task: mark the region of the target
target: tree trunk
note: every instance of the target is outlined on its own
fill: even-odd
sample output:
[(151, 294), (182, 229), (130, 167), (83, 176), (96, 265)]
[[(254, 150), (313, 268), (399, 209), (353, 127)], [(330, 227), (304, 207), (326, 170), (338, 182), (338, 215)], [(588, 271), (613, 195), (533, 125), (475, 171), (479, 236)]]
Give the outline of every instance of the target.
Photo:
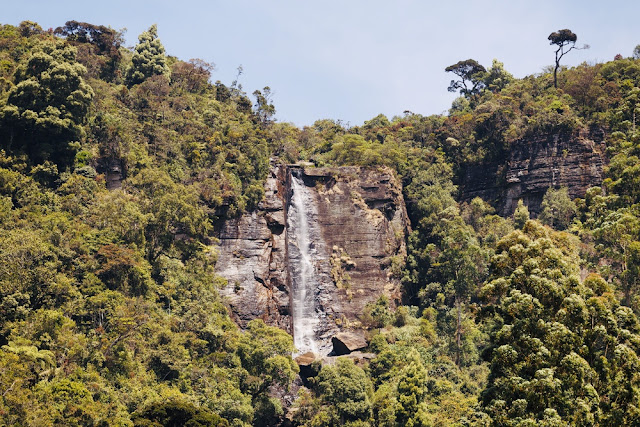
[(564, 52), (562, 52), (562, 46), (559, 46), (555, 53), (555, 58), (554, 79), (554, 88), (558, 89), (556, 88), (558, 87), (557, 80), (557, 72), (559, 68), (561, 59), (564, 54)]
[(456, 338), (456, 365), (460, 366), (461, 352), (461, 338), (462, 334), (461, 319), (461, 310), (460, 303), (458, 298), (456, 298), (457, 315)]

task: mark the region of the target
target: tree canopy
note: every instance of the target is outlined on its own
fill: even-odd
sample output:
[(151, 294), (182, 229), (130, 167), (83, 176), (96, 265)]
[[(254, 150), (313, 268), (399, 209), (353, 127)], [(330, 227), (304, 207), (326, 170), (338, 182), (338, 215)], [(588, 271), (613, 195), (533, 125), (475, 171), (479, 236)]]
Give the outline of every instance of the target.
[(8, 91), (6, 103), (0, 111), (0, 120), (2, 121), (3, 147), (8, 150), (17, 150), (28, 154), (34, 163), (51, 161), (63, 168), (71, 163), (83, 131), (81, 127), (85, 120), (94, 92), (82, 77), (86, 69), (75, 61), (76, 49), (58, 40), (48, 40), (37, 43), (30, 57), (17, 68), (15, 75), (15, 85)]
[(448, 88), (448, 92), (454, 92), (459, 90), (461, 95), (468, 97), (478, 93), (482, 88), (483, 90), (485, 84), (483, 80), (486, 69), (475, 60), (471, 59), (467, 59), (458, 62), (445, 68), (445, 72), (450, 72), (459, 77), (459, 80), (452, 80)]
[[(551, 70), (517, 79), (496, 59), (488, 69), (471, 59), (446, 67), (455, 77), (449, 90), (461, 92), (448, 113), (426, 116), (408, 111), (393, 117), (379, 114), (357, 127), (327, 118), (303, 127), (277, 122), (271, 88), (255, 90), (253, 103), (238, 82), (215, 82), (214, 64), (197, 59), (185, 61), (165, 54), (154, 26), (142, 34), (134, 51), (121, 47), (121, 33), (105, 26), (71, 20), (52, 32), (31, 21), (0, 26), (0, 425), (383, 426), (458, 425), (639, 425), (640, 312), (640, 60), (636, 57), (565, 68), (553, 86)], [(376, 295), (355, 320), (333, 319), (337, 328), (359, 331), (369, 342), (367, 350), (310, 365), (311, 375), (299, 378), (291, 335), (256, 318), (239, 327), (219, 289), (233, 284), (218, 276), (217, 231), (246, 214), (254, 221), (267, 220), (263, 200), (270, 165), (303, 162), (309, 165), (378, 168), (398, 179), (392, 200), (403, 199), (409, 222), (406, 229), (393, 229), (399, 242), (406, 236), (406, 251), (382, 260), (392, 293)], [(555, 166), (576, 161), (567, 189), (543, 178), (517, 198), (519, 184), (508, 172), (521, 147), (536, 151)], [(577, 35), (562, 29), (548, 38), (557, 51), (556, 74), (561, 56), (576, 48)], [(539, 142), (545, 138), (567, 144), (543, 154)], [(604, 168), (581, 157), (596, 154), (606, 159)], [(386, 206), (366, 205), (388, 222)], [(592, 178), (573, 174), (594, 169)], [(268, 268), (282, 268), (265, 259)]]
[(133, 85), (141, 83), (152, 76), (161, 75), (169, 75), (169, 70), (164, 47), (158, 37), (157, 30), (157, 26), (154, 24), (146, 31), (140, 34), (138, 38), (139, 42), (135, 47), (135, 51), (131, 59), (131, 65), (127, 71), (126, 79), (129, 85)]

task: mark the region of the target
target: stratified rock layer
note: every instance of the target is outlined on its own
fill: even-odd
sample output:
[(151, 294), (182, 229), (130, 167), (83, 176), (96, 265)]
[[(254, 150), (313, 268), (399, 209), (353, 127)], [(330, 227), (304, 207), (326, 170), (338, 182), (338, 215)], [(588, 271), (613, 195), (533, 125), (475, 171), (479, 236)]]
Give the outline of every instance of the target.
[(601, 184), (604, 166), (606, 162), (604, 151), (603, 132), (590, 132), (592, 133), (543, 135), (514, 142), (511, 147), (509, 160), (506, 167), (495, 164), (469, 166), (462, 183), (462, 201), (468, 201), (477, 196), (493, 204), (501, 215), (506, 216), (511, 215), (515, 210), (518, 200), (522, 199), (534, 216), (539, 213), (543, 196), (549, 187), (566, 187), (571, 197), (583, 197), (589, 187)]
[(265, 197), (259, 205), (258, 210), (227, 221), (223, 225), (218, 236), (220, 241), (218, 261), (216, 265), (217, 273), (228, 280), (228, 285), (220, 292), (228, 299), (234, 319), (242, 326), (254, 318), (263, 319), (266, 323), (291, 332), (289, 284), (286, 253), (285, 192), (283, 185), (286, 179), (286, 168), (273, 165), (265, 185)]
[(356, 167), (322, 168), (273, 165), (266, 183), (265, 196), (258, 210), (225, 222), (219, 231), (220, 240), (217, 273), (230, 282), (222, 291), (237, 322), (243, 326), (252, 319), (261, 318), (267, 323), (292, 332), (291, 278), (289, 262), (295, 262), (295, 257), (289, 260), (287, 246), (287, 212), (291, 195), (290, 178), (292, 168), (311, 192), (317, 208), (317, 225), (320, 230), (324, 255), (317, 262), (316, 269), (321, 280), (320, 288), (314, 296), (324, 326), (317, 333), (323, 349), (330, 348), (331, 337), (340, 331), (358, 327), (365, 306), (384, 294), (393, 302), (400, 299), (398, 281), (391, 274), (393, 265), (400, 265), (406, 256), (405, 241), (409, 225), (400, 185), (389, 168), (369, 169)]

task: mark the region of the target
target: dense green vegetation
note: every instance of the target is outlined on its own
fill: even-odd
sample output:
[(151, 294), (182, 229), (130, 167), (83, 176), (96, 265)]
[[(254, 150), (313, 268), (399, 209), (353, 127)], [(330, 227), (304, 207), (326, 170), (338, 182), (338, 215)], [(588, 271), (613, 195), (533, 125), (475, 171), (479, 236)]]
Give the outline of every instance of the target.
[[(266, 176), (271, 137), (251, 109), (251, 102), (236, 88), (209, 84), (210, 66), (200, 61), (184, 62), (165, 56), (154, 27), (142, 35), (134, 54), (120, 47), (120, 35), (108, 28), (73, 22), (58, 30), (67, 40), (42, 31), (35, 23), (0, 27), (2, 75), (0, 177), (0, 293), (1, 389), (0, 415), (3, 425), (39, 424), (90, 425), (237, 425), (276, 418), (283, 412), (279, 402), (269, 396), (269, 387), (288, 386), (299, 368), (291, 361), (292, 339), (285, 333), (256, 321), (242, 333), (230, 319), (216, 291), (223, 281), (214, 274), (215, 255), (211, 233), (215, 221), (256, 205), (262, 196), (262, 179)], [(109, 191), (105, 177), (115, 172), (123, 181), (123, 191)]]
[[(320, 370), (299, 393), (288, 416), (294, 425), (322, 426), (531, 425), (632, 425), (640, 423), (640, 160), (640, 136), (635, 123), (640, 107), (640, 59), (628, 58), (565, 69), (515, 80), (497, 60), (488, 69), (469, 59), (446, 68), (461, 79), (452, 81), (450, 90), (462, 92), (447, 116), (423, 116), (409, 112), (390, 120), (382, 114), (352, 129), (327, 119), (302, 129), (275, 121), (269, 87), (254, 92), (254, 104), (237, 84), (210, 83), (213, 66), (199, 59), (184, 61), (166, 55), (155, 25), (141, 35), (133, 52), (121, 47), (122, 35), (108, 27), (72, 21), (50, 33), (31, 22), (0, 27), (0, 425), (278, 425), (286, 414), (279, 396), (290, 389), (299, 369), (292, 359), (292, 337), (255, 319), (244, 332), (231, 321), (217, 290), (226, 283), (215, 275), (214, 227), (225, 219), (254, 208), (261, 199), (271, 157), (283, 162), (307, 160), (319, 165), (390, 166), (402, 181), (412, 226), (406, 263), (394, 271), (404, 285), (406, 305), (392, 308), (384, 297), (362, 313), (376, 358), (364, 367), (342, 359)], [(538, 219), (532, 219), (522, 203), (510, 219), (497, 216), (493, 207), (480, 199), (460, 204), (458, 190), (467, 165), (504, 164), (514, 141), (540, 134), (578, 135), (596, 129), (605, 133), (609, 163), (603, 184), (588, 190), (584, 199), (570, 200), (566, 189), (548, 189)]]

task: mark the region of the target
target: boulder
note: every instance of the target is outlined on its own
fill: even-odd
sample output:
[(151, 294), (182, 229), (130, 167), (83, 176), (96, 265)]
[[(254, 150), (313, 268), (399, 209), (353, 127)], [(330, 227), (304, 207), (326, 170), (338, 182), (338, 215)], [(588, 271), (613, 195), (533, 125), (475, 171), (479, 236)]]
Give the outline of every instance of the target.
[(316, 355), (312, 352), (307, 352), (295, 358), (296, 363), (300, 366), (309, 366), (317, 359)]
[(318, 366), (314, 366), (314, 362), (318, 361), (317, 355), (312, 352), (307, 352), (295, 358), (296, 362), (300, 368), (300, 377), (306, 378), (316, 376), (319, 372)]
[(332, 337), (333, 351), (334, 355), (345, 355), (349, 354), (354, 351), (360, 350), (366, 348), (368, 344), (365, 339), (361, 336), (357, 334), (350, 332), (341, 332)]

